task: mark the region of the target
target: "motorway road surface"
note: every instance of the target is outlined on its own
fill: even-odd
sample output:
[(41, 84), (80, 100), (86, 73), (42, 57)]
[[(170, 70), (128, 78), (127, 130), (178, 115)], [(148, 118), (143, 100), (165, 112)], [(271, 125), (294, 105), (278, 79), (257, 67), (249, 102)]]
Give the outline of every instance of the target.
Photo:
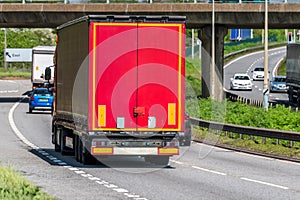
[(145, 163), (142, 158), (133, 157), (126, 159), (122, 158), (108, 159), (107, 166), (97, 165), (85, 166), (75, 161), (74, 156), (62, 156), (54, 151), (51, 142), (51, 113), (44, 111), (28, 114), (28, 104), (24, 102), (18, 103), (16, 97), (20, 96), (30, 88), (30, 80), (21, 80), (19, 81), (0, 81), (0, 104), (0, 118), (1, 122), (0, 137), (0, 159), (1, 165), (9, 165), (19, 172), (29, 180), (57, 199), (69, 200), (96, 199), (104, 200), (119, 199), (139, 199), (168, 200), (209, 199), (213, 200), (218, 199), (270, 199), (274, 200), (279, 199), (300, 199), (300, 164), (244, 154), (201, 144), (193, 143), (190, 148), (181, 148), (181, 156), (173, 157), (169, 167), (163, 168)]
[[(260, 66), (264, 67), (264, 53), (265, 52), (261, 51), (245, 55), (234, 60), (224, 66), (224, 86), (226, 90), (232, 93), (238, 94), (240, 96), (261, 101), (263, 101), (263, 81), (253, 81), (254, 86), (252, 91), (236, 91), (230, 90), (230, 79), (234, 73), (247, 73), (252, 79), (252, 72), (254, 68)], [(279, 62), (285, 57), (286, 53), (286, 47), (282, 47), (278, 48), (269, 50), (268, 59), (268, 63), (269, 63), (268, 67), (270, 72), (269, 76), (270, 81), (274, 75), (277, 75), (277, 70)], [(286, 93), (269, 93), (269, 102), (288, 103), (288, 97)]]

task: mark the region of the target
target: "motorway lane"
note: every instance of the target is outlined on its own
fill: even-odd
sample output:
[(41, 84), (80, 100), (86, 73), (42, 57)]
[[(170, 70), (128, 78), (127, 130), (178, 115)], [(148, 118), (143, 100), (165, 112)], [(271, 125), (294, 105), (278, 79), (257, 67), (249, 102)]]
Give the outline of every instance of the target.
[[(87, 179), (83, 179), (77, 175), (75, 177), (73, 171), (49, 161), (49, 159), (33, 150), (23, 143), (15, 134), (8, 119), (8, 114), (15, 102), (17, 97), (21, 96), (25, 91), (30, 90), (30, 80), (21, 81), (0, 81), (0, 87), (2, 91), (4, 91), (9, 87), (19, 92), (9, 93), (11, 94), (4, 93), (0, 94), (0, 119), (1, 123), (0, 136), (0, 164), (3, 166), (10, 166), (19, 172), (27, 179), (36, 185), (40, 186), (43, 191), (59, 199), (73, 199), (77, 200), (88, 199), (99, 199), (98, 195), (90, 196), (91, 193), (96, 194), (100, 193), (110, 199), (121, 199), (125, 196), (117, 192), (113, 193), (107, 188), (96, 185)], [(49, 137), (50, 131), (48, 129), (51, 118), (48, 114), (48, 119), (41, 117), (37, 117), (35, 121), (30, 118), (26, 113), (28, 109), (28, 105), (25, 103), (20, 103), (13, 115), (13, 118), (18, 129), (25, 136), (29, 138), (34, 145), (42, 146), (46, 150), (52, 151), (52, 145), (50, 144)], [(27, 123), (32, 124), (28, 130)], [(30, 134), (35, 134), (37, 137), (31, 137)], [(89, 189), (83, 191), (82, 187), (82, 186)], [(39, 131), (43, 129), (45, 131)]]
[[(226, 90), (239, 95), (240, 96), (261, 101), (263, 100), (263, 93), (262, 95), (263, 87), (263, 81), (253, 81), (254, 86), (252, 91), (234, 91), (230, 90), (230, 79), (234, 73), (246, 73), (252, 78), (252, 71), (255, 67), (260, 66), (264, 66), (264, 51), (259, 51), (261, 52), (257, 52), (245, 55), (234, 60), (224, 66), (224, 87)], [(280, 61), (286, 54), (286, 47), (282, 47), (278, 48), (269, 50), (269, 59), (268, 57), (270, 76), (270, 80), (276, 73), (277, 68)], [(287, 102), (288, 98), (286, 93), (269, 93), (269, 100), (272, 102)]]
[[(84, 166), (75, 161), (74, 156), (62, 156), (54, 151), (50, 139), (50, 129), (51, 118), (50, 114), (45, 112), (28, 114), (28, 107), (27, 103), (21, 103), (14, 112), (14, 120), (21, 133), (32, 143), (50, 154), (47, 158), (39, 153), (34, 154), (16, 138), (9, 125), (7, 118), (7, 114), (13, 103), (1, 103), (1, 113), (0, 118), (3, 124), (1, 135), (1, 150), (0, 157), (1, 163), (10, 163), (17, 169), (23, 173), (25, 177), (42, 187), (50, 194), (60, 199), (179, 199), (300, 199), (299, 165), (288, 162), (283, 162), (272, 159), (254, 157), (204, 145), (194, 144), (189, 148), (183, 149), (183, 155), (172, 159), (171, 167), (162, 169), (158, 166), (146, 165), (141, 158), (130, 158), (129, 162), (123, 159), (107, 159), (110, 167), (98, 166)], [(54, 164), (57, 159), (67, 163), (67, 165)]]

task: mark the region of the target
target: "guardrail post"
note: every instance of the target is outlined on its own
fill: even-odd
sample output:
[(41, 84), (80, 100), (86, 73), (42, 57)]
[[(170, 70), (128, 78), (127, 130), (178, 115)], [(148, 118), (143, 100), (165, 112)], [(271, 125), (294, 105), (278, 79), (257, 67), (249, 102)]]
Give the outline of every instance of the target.
[(279, 139), (276, 139), (276, 145), (279, 145)]
[(265, 144), (266, 144), (266, 137), (262, 137), (262, 143)]
[(239, 138), (242, 139), (243, 139), (243, 134), (239, 134)]
[(294, 141), (290, 141), (290, 147), (292, 148), (294, 145)]

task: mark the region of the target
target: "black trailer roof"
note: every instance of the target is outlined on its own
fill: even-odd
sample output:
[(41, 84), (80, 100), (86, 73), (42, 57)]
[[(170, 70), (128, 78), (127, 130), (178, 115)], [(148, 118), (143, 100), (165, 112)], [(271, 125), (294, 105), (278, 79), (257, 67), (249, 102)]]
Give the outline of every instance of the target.
[(183, 16), (155, 16), (157, 15), (149, 16), (143, 16), (123, 15), (87, 15), (74, 20), (73, 20), (61, 25), (62, 26), (57, 27), (57, 30), (59, 30), (74, 24), (79, 23), (84, 21), (93, 22), (153, 22), (172, 23), (185, 23), (187, 17)]

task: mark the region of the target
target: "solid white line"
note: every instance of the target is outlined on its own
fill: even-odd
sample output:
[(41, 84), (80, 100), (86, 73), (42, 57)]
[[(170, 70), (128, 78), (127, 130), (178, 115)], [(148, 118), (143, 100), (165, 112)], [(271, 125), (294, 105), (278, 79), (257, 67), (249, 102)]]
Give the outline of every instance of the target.
[(225, 176), (228, 174), (216, 171), (203, 168), (196, 166), (192, 166), (192, 168), (198, 169), (203, 171), (212, 173)]
[(14, 111), (16, 108), (20, 103), (21, 102), (17, 102), (17, 104), (16, 102), (10, 110), (9, 113), (8, 118), (10, 125), (14, 132), (20, 140), (28, 146), (34, 149), (38, 149), (39, 148), (26, 139), (18, 129), (15, 123), (14, 124), (13, 115)]
[(270, 183), (257, 180), (247, 178), (243, 177), (241, 177), (241, 179), (247, 181), (261, 184), (270, 186), (286, 190), (287, 190), (290, 188), (283, 186)]
[[(87, 178), (92, 181), (97, 180), (94, 182), (104, 186), (105, 187), (115, 191), (121, 193), (120, 191), (124, 191), (129, 192), (123, 188), (119, 188), (118, 186), (105, 181), (100, 181), (101, 179), (96, 177), (92, 177), (92, 175), (88, 174), (85, 172), (75, 167), (68, 165), (55, 157), (42, 150), (37, 146), (33, 144), (25, 138), (23, 134), (19, 131), (15, 123), (13, 118), (13, 114), (16, 108), (24, 98), (22, 100), (18, 102), (13, 105), (9, 112), (8, 119), (11, 127), (18, 138), (25, 144), (29, 147), (36, 150), (38, 152), (42, 155), (51, 160), (58, 163), (59, 165), (64, 167), (85, 178)], [(140, 197), (140, 195), (133, 194), (123, 193), (123, 195), (129, 197), (127, 198), (139, 199), (148, 200), (145, 198)]]
[(243, 156), (245, 156), (257, 158), (267, 160), (276, 160), (273, 158), (265, 157), (263, 156), (250, 154), (242, 152), (235, 152), (233, 153), (239, 154)]
[[(237, 58), (226, 64), (223, 68), (225, 68), (229, 66), (231, 64), (243, 58), (257, 54), (264, 52), (263, 50), (261, 51), (255, 52), (241, 56)], [(284, 47), (279, 47), (277, 48), (271, 49), (268, 51), (276, 51), (282, 48), (286, 48)], [(260, 59), (262, 59), (261, 57)]]

